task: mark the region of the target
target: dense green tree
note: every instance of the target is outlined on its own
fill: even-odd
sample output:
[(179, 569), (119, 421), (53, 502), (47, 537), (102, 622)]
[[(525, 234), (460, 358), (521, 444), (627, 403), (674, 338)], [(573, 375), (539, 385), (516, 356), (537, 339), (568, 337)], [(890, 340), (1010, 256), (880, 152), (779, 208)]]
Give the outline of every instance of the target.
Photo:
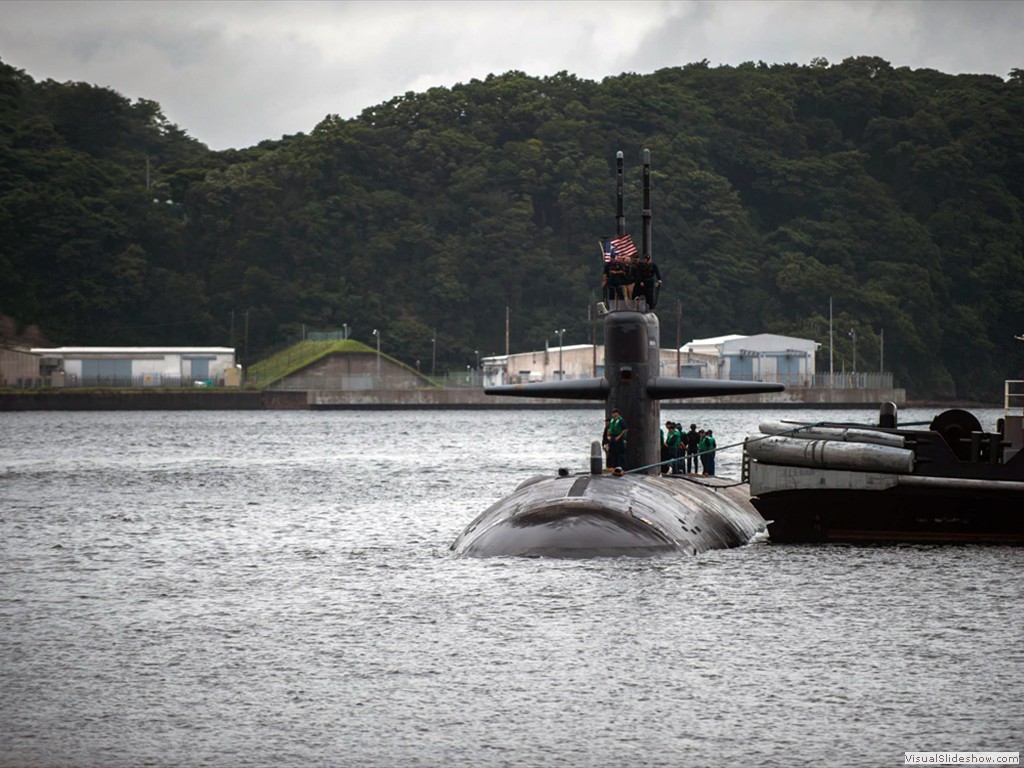
[(504, 351), (507, 310), (513, 349), (542, 347), (563, 327), (567, 344), (591, 340), (587, 306), (600, 292), (599, 238), (615, 231), (614, 153), (625, 151), (627, 228), (641, 241), (640, 148), (653, 151), (653, 253), (664, 274), (662, 320), (681, 307), (684, 338), (765, 331), (811, 336), (826, 345), (828, 300), (835, 304), (836, 357), (851, 366), (852, 331), (860, 341), (858, 368), (875, 371), (883, 332), (886, 366), (913, 395), (993, 399), (1004, 377), (1019, 376), (1024, 315), (1024, 82), (1019, 68), (1003, 78), (893, 67), (881, 58), (866, 56), (828, 63), (712, 67), (706, 62), (591, 82), (565, 72), (539, 79), (517, 71), (393, 98), (348, 121), (330, 114), (309, 131), (245, 149), (213, 153), (163, 116), (159, 104), (83, 83), (39, 82), (0, 61), (0, 319), (7, 339), (28, 327), (60, 344), (232, 344), (248, 363), (307, 329), (348, 327), (365, 342), (377, 327), (389, 354), (426, 371), (436, 352), (439, 372)]

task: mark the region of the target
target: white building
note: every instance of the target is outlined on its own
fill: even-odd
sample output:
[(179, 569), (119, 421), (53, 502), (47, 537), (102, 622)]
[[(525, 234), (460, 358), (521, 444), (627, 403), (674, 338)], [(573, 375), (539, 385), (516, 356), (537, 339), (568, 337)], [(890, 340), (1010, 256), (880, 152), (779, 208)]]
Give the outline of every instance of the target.
[[(815, 354), (820, 345), (815, 341), (771, 334), (748, 336), (732, 334), (724, 336), (691, 341), (680, 349), (660, 349), (660, 376), (707, 379), (778, 382), (792, 386), (812, 386), (814, 381)], [(483, 387), (541, 381), (574, 380), (604, 376), (604, 345), (577, 344), (560, 347), (552, 345), (543, 350), (482, 358), (481, 362)]]
[(30, 351), (42, 357), (40, 366), (44, 375), (63, 380), (65, 386), (149, 386), (238, 385), (238, 377), (234, 348), (220, 347), (59, 347), (55, 348), (35, 348)]
[(702, 378), (726, 380), (779, 382), (791, 386), (812, 386), (815, 372), (815, 355), (821, 343), (810, 340), (773, 334), (760, 334), (751, 336), (729, 335), (691, 341), (682, 347), (684, 366)]
[[(562, 346), (550, 346), (544, 350), (481, 358), (483, 387), (543, 381), (576, 380), (604, 376), (604, 345), (593, 346), (588, 343)], [(677, 350), (661, 348), (660, 353), (660, 376), (700, 376), (687, 368), (682, 356)]]

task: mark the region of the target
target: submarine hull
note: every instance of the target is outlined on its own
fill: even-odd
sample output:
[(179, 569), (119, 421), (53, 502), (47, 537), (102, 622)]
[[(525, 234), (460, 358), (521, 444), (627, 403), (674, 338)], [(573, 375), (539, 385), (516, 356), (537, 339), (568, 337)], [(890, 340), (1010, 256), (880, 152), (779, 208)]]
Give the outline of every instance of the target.
[(478, 516), (454, 542), (450, 549), (458, 555), (487, 557), (502, 556), (577, 558), (666, 555), (694, 555), (708, 550), (741, 546), (765, 531), (765, 521), (750, 503), (746, 486), (709, 477), (693, 478), (603, 474), (560, 477), (535, 477), (523, 482), (512, 495), (497, 502)]

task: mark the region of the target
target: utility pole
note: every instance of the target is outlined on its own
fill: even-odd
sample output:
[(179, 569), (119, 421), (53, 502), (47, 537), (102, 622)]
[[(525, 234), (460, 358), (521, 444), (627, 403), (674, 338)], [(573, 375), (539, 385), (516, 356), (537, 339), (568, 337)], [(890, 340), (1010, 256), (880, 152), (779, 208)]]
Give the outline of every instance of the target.
[(681, 377), (681, 323), (682, 311), (681, 300), (677, 298), (677, 311), (676, 340), (677, 364), (676, 377)]
[(834, 387), (834, 342), (833, 335), (833, 311), (832, 296), (830, 296), (829, 303), (829, 332), (830, 362), (830, 387)]
[(376, 387), (381, 389), (381, 353), (380, 349), (381, 339), (381, 334), (378, 329), (374, 329), (372, 334), (376, 337), (377, 357), (376, 375), (377, 381)]
[(590, 304), (588, 307), (588, 320), (590, 320), (591, 330), (592, 362), (592, 377), (597, 377), (597, 361), (596, 338), (596, 316), (597, 316), (594, 292), (591, 289), (590, 298)]
[(560, 381), (564, 379), (563, 359), (562, 350), (563, 343), (562, 340), (565, 329), (555, 330), (559, 337), (559, 379)]
[[(1022, 380), (1022, 392), (1021, 396), (1022, 414), (1024, 414), (1024, 380)], [(1004, 403), (1008, 409), (1009, 403), (1009, 392), (1008, 389), (1006, 395), (1004, 398)], [(1024, 335), (1014, 335), (1016, 340), (1024, 342)]]

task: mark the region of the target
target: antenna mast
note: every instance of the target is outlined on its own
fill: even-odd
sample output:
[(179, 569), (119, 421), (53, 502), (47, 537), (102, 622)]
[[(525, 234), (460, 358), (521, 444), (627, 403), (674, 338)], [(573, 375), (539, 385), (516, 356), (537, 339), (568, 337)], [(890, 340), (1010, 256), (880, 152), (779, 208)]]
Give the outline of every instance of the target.
[(616, 155), (617, 173), (616, 182), (617, 204), (616, 227), (617, 231), (616, 233), (617, 237), (625, 236), (624, 196), (624, 173), (623, 169), (624, 157), (622, 151), (618, 151)]
[(651, 257), (652, 223), (651, 200), (651, 182), (650, 149), (643, 149), (643, 202), (642, 219), (643, 223), (642, 242), (642, 256)]

